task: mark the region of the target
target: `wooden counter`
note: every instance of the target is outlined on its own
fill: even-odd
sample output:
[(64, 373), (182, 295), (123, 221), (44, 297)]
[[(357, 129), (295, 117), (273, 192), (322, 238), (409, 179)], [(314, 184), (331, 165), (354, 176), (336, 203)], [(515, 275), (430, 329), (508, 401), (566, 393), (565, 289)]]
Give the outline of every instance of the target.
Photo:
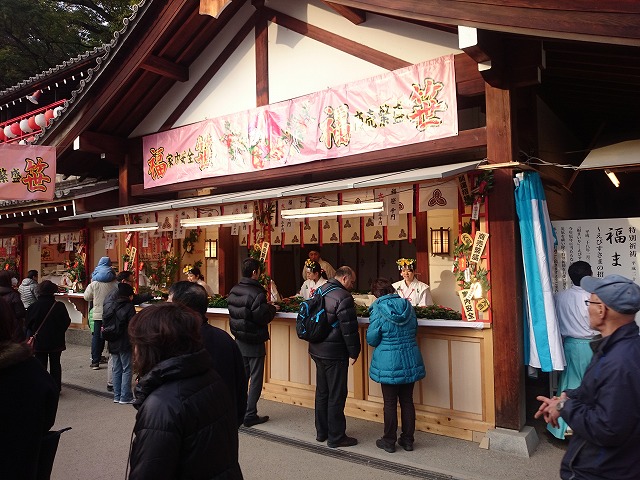
[[(423, 431), (479, 442), (487, 430), (495, 427), (494, 401), (492, 329), (485, 323), (444, 320), (419, 320), (418, 340), (427, 371), (427, 377), (415, 385), (414, 400), (416, 407), (416, 429)], [(297, 338), (295, 327), (296, 313), (278, 313), (270, 325), (271, 340), (267, 345), (267, 355), (262, 396), (266, 399), (314, 408), (315, 365), (308, 354), (308, 344)], [(383, 403), (380, 385), (369, 379), (368, 370), (373, 349), (366, 344), (365, 336), (368, 323), (368, 318), (359, 318), (362, 352), (357, 362), (349, 368), (348, 387), (349, 392), (345, 413), (349, 416), (383, 423)], [(228, 313), (226, 309), (208, 309), (209, 323), (229, 332)]]
[(84, 298), (83, 293), (66, 293), (62, 294), (55, 294), (56, 300), (62, 302), (66, 307), (71, 319), (71, 323), (70, 328), (83, 329), (89, 329), (88, 322), (89, 303)]

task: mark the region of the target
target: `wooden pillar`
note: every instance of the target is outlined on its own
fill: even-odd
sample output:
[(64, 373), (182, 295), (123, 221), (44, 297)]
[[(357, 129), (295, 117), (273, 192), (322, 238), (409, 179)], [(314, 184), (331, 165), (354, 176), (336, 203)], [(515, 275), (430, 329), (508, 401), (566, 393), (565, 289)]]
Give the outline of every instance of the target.
[(230, 290), (238, 281), (238, 277), (239, 265), (237, 264), (238, 252), (238, 238), (231, 235), (231, 227), (220, 227), (218, 234), (218, 242), (219, 294), (226, 295)]
[(257, 17), (255, 27), (256, 71), (256, 104), (258, 107), (268, 105), (269, 103), (268, 50), (268, 23), (265, 13), (261, 11), (264, 6), (264, 1), (253, 1), (254, 6), (258, 9), (259, 14)]
[[(420, 274), (419, 280), (430, 285), (429, 270), (429, 265), (430, 259), (428, 249), (429, 251), (429, 241), (427, 217), (427, 212), (417, 212), (413, 214), (416, 216), (416, 236), (415, 240), (416, 246), (416, 259), (417, 263), (416, 272)], [(419, 188), (417, 184), (415, 188)]]
[[(493, 329), (496, 426), (519, 431), (524, 425), (526, 416), (523, 346), (522, 289), (522, 262), (514, 194), (513, 169), (495, 169), (494, 174), (494, 187), (489, 198), (488, 218), (490, 223), (491, 238), (489, 242), (493, 261), (491, 266)], [(517, 158), (516, 122), (511, 91), (499, 89), (486, 85), (487, 155), (489, 163), (501, 163), (513, 161)]]

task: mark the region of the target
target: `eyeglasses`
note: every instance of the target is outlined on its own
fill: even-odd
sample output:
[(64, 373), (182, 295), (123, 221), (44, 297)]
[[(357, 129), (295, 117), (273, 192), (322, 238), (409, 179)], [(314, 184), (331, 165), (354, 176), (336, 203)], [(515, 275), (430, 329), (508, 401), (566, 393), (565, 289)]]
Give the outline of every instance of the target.
[(586, 306), (589, 307), (590, 304), (603, 304), (603, 302), (599, 302), (587, 300), (584, 301)]

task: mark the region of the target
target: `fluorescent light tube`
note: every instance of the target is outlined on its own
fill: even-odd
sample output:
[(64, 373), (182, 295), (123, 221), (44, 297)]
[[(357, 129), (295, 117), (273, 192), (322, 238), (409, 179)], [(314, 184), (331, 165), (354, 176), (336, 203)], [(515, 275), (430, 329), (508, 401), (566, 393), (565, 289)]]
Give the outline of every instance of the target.
[(152, 223), (145, 223), (129, 225), (123, 225), (107, 226), (103, 227), (103, 231), (109, 233), (115, 233), (137, 231), (150, 231), (157, 230), (159, 226), (157, 222)]
[(182, 227), (187, 227), (205, 226), (226, 224), (243, 223), (249, 222), (253, 220), (253, 213), (245, 213), (243, 214), (235, 214), (207, 217), (183, 219), (179, 221)]
[(608, 169), (604, 169), (606, 174), (614, 185), (615, 187), (619, 187), (620, 186), (620, 182), (615, 173), (612, 171)]
[(368, 202), (366, 203), (339, 205), (323, 207), (319, 207), (296, 209), (282, 210), (281, 215), (283, 219), (306, 218), (341, 215), (342, 216), (361, 216), (368, 213), (375, 213), (383, 211), (383, 202)]

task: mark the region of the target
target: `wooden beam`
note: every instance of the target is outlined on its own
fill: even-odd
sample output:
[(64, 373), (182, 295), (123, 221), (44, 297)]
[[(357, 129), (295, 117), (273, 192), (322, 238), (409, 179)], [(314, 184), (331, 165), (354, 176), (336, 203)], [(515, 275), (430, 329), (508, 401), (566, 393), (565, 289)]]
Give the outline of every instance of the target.
[(169, 130), (178, 119), (207, 85), (236, 49), (251, 31), (255, 25), (259, 14), (256, 11), (240, 29), (206, 71), (170, 115), (158, 131)]
[[(487, 212), (491, 238), (489, 246), (495, 260), (490, 266), (490, 275), (493, 293), (492, 299), (494, 374), (496, 426), (519, 431), (525, 424), (525, 395), (523, 349), (522, 284), (520, 244), (515, 205), (512, 169), (496, 169), (494, 173), (494, 187), (488, 198)], [(486, 99), (487, 109), (487, 156), (490, 163), (507, 163), (517, 159), (517, 142), (515, 138), (515, 109), (510, 91), (498, 89), (487, 85)]]
[(177, 81), (186, 82), (189, 78), (189, 72), (188, 68), (155, 55), (149, 55), (140, 66), (140, 68)]
[(290, 16), (268, 8), (263, 9), (269, 20), (283, 27), (354, 56), (389, 70), (393, 70), (409, 66), (413, 63), (406, 61), (379, 51), (360, 43), (356, 42), (302, 21)]
[(123, 155), (127, 153), (127, 139), (97, 132), (84, 131), (74, 140), (74, 150), (83, 152), (101, 154), (106, 154)]
[(580, 2), (566, 2), (560, 3), (550, 0), (533, 0), (526, 2), (506, 2), (499, 0), (458, 0), (438, 1), (408, 0), (393, 2), (386, 0), (331, 0), (334, 3), (375, 13), (430, 22), (473, 27), (489, 30), (532, 36), (625, 45), (640, 46), (640, 6), (637, 0), (619, 0), (615, 2), (607, 2), (607, 9), (603, 8), (600, 0), (584, 0)]
[(324, 1), (322, 2), (328, 6), (345, 18), (354, 24), (358, 25), (366, 21), (366, 12), (360, 9), (353, 8), (338, 4), (333, 2)]
[(256, 84), (256, 107), (264, 106), (269, 104), (269, 78), (268, 35), (268, 23), (266, 18), (263, 14), (259, 14), (256, 21), (255, 28)]

